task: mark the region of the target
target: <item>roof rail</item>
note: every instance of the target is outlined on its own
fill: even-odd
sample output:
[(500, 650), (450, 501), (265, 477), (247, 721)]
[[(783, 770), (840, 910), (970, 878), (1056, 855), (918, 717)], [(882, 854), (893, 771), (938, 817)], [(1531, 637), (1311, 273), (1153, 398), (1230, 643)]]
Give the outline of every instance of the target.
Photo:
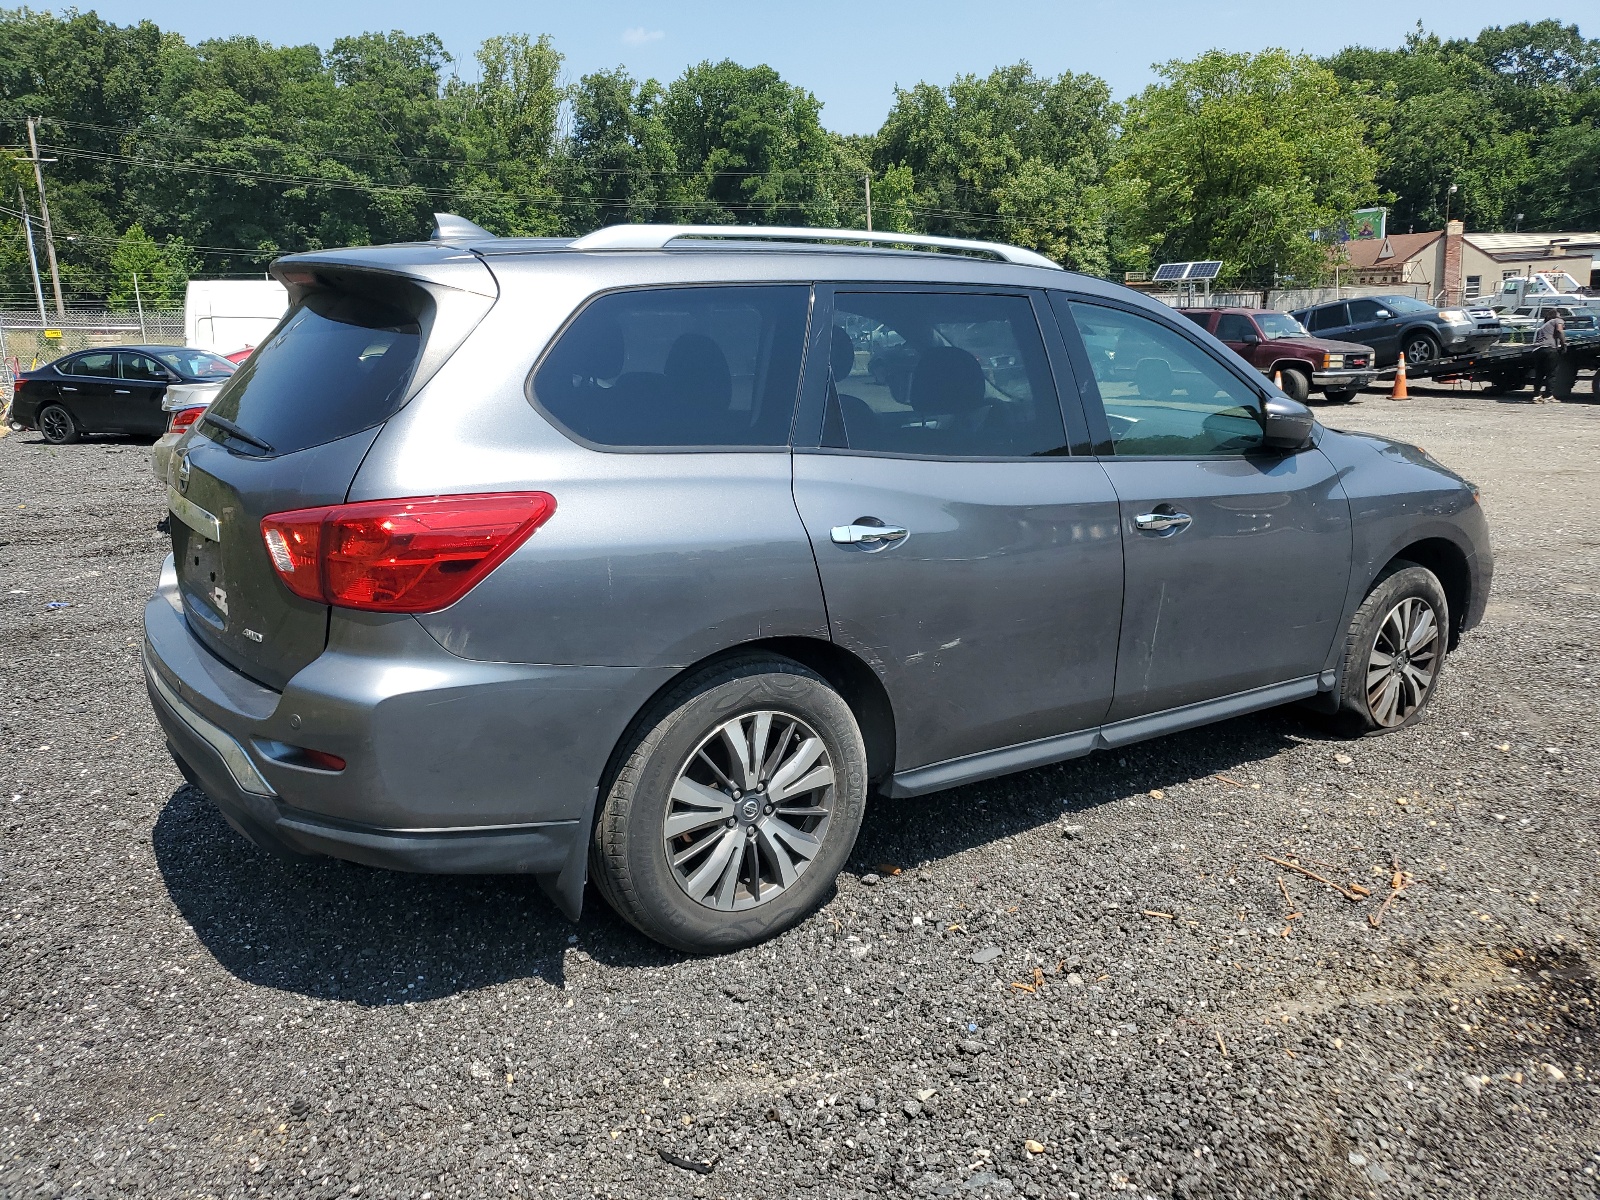
[(570, 250), (659, 250), (680, 239), (866, 243), (875, 245), (920, 247), (929, 249), (984, 254), (1004, 262), (1062, 270), (1059, 264), (1034, 251), (999, 243), (916, 234), (820, 228), (722, 225), (619, 224), (602, 228), (571, 242)]

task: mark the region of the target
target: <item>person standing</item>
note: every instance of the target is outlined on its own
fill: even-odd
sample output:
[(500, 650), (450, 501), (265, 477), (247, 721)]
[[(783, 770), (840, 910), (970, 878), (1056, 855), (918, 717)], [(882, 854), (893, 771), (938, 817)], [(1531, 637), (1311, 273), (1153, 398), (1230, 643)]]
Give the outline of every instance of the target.
[(1559, 356), (1567, 347), (1563, 317), (1560, 309), (1553, 309), (1537, 331), (1534, 341), (1536, 350), (1534, 403), (1555, 403), (1556, 399), (1551, 386)]

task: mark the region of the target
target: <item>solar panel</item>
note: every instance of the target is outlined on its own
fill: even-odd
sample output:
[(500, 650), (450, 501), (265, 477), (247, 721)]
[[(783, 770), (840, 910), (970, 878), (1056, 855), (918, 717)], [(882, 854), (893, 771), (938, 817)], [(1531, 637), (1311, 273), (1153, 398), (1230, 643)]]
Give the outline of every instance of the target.
[(1211, 280), (1217, 278), (1223, 265), (1221, 261), (1203, 261), (1189, 264), (1189, 272), (1183, 277), (1187, 280)]
[(1174, 281), (1183, 280), (1191, 264), (1187, 262), (1165, 263), (1158, 267), (1152, 278), (1154, 282)]

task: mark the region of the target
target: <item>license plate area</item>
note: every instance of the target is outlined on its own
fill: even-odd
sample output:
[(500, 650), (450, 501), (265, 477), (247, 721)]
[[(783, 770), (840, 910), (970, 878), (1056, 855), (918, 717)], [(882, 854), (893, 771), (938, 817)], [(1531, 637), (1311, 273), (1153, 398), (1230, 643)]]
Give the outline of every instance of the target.
[(227, 628), (228, 602), (220, 543), (191, 532), (186, 538), (178, 570), (183, 598), (191, 612), (220, 632)]

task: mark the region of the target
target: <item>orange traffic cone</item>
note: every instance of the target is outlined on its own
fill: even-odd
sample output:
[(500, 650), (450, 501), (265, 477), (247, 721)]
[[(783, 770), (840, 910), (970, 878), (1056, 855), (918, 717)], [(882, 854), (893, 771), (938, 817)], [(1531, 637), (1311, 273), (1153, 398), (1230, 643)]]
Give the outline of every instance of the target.
[(1403, 351), (1398, 360), (1398, 367), (1391, 395), (1392, 400), (1404, 400), (1408, 399), (1406, 360)]
[(1273, 375), (1273, 381), (1274, 385), (1278, 390), (1282, 391), (1282, 384), (1281, 371), (1275, 371)]

